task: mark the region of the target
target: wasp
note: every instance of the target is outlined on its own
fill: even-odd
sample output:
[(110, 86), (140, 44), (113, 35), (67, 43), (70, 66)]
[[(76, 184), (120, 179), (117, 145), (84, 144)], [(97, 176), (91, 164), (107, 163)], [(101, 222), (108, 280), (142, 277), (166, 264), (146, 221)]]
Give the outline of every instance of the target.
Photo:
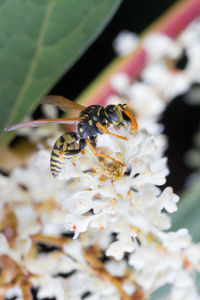
[(138, 127), (136, 119), (128, 108), (127, 104), (109, 105), (105, 107), (100, 105), (91, 105), (86, 107), (72, 101), (62, 96), (50, 95), (41, 100), (41, 104), (48, 104), (58, 106), (63, 111), (72, 113), (73, 117), (69, 118), (46, 119), (42, 119), (30, 121), (27, 121), (13, 125), (4, 129), (7, 131), (11, 131), (26, 127), (35, 127), (53, 124), (77, 124), (77, 132), (66, 132), (57, 139), (54, 145), (51, 153), (50, 166), (51, 172), (54, 177), (57, 177), (63, 169), (66, 160), (71, 158), (83, 151), (86, 145), (90, 148), (95, 155), (109, 159), (121, 166), (124, 166), (124, 164), (107, 155), (97, 152), (96, 147), (96, 139), (98, 134), (109, 134), (121, 139), (126, 140), (126, 137), (115, 134), (109, 131), (108, 128), (111, 124), (117, 129), (124, 125), (124, 121), (129, 122), (132, 130), (136, 131)]

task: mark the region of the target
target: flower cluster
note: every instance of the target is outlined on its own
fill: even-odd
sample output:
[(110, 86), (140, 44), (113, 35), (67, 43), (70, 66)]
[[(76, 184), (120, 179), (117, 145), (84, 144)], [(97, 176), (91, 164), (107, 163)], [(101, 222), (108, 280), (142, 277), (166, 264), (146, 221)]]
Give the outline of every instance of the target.
[[(171, 40), (168, 36), (160, 34), (149, 34), (144, 40), (143, 46), (146, 50), (148, 54), (148, 63), (144, 70), (140, 73), (140, 81), (136, 81), (132, 82), (128, 75), (124, 73), (115, 74), (111, 80), (112, 86), (121, 97), (110, 97), (107, 102), (120, 102), (127, 99), (129, 105), (137, 115), (137, 119), (141, 128), (146, 128), (151, 134), (157, 134), (161, 132), (163, 128), (158, 122), (160, 115), (164, 110), (167, 104), (177, 96), (186, 92), (191, 88), (192, 84), (200, 82), (199, 73), (200, 68), (199, 61), (200, 42), (199, 38), (200, 26), (200, 21), (198, 18), (188, 26), (180, 35), (177, 40)], [(187, 61), (183, 70), (176, 67), (176, 64), (180, 57), (180, 56), (185, 54)], [(191, 96), (188, 101), (192, 101)]]
[[(125, 101), (120, 96), (127, 97), (129, 106), (133, 107), (139, 124), (139, 131), (132, 132), (128, 123), (117, 130), (110, 125), (109, 131), (118, 135), (125, 136), (126, 141), (107, 134), (99, 135), (97, 139), (97, 151), (115, 159), (123, 164), (121, 165), (107, 158), (99, 158), (88, 148), (67, 161), (64, 169), (57, 179), (53, 179), (49, 170), (49, 151), (42, 149), (35, 153), (24, 168), (18, 168), (12, 171), (10, 176), (0, 176), (0, 260), (2, 268), (1, 274), (0, 297), (20, 299), (31, 299), (34, 292), (37, 299), (54, 298), (61, 300), (68, 299), (138, 299), (146, 299), (157, 289), (167, 283), (171, 284), (170, 294), (165, 298), (170, 300), (199, 299), (194, 280), (194, 273), (200, 269), (200, 245), (193, 243), (187, 229), (181, 229), (176, 232), (169, 232), (171, 223), (169, 214), (177, 210), (178, 197), (169, 186), (161, 189), (169, 172), (164, 151), (166, 147), (166, 138), (161, 134), (162, 126), (157, 123), (158, 117), (172, 97), (188, 89), (193, 79), (192, 62), (183, 73), (174, 73), (163, 59), (167, 56), (174, 60), (180, 53), (181, 43), (189, 48), (184, 35), (190, 35), (191, 29), (194, 34), (191, 38), (196, 41), (195, 31), (197, 24), (187, 30), (176, 43), (163, 36), (151, 36), (144, 42), (149, 52), (149, 64), (140, 77), (144, 81), (132, 83), (126, 75), (118, 74), (111, 80), (119, 96), (108, 99), (108, 103), (117, 103)], [(58, 132), (51, 131), (47, 134), (37, 129), (34, 139), (39, 141), (38, 136), (45, 136), (49, 145), (57, 138)], [(153, 49), (153, 44), (159, 44), (161, 48)]]

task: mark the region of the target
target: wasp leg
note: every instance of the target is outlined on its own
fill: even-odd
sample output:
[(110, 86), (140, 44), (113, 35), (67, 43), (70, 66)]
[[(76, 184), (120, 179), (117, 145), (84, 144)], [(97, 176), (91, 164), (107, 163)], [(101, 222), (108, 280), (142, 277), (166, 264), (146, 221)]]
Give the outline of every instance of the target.
[(63, 160), (72, 158), (72, 157), (81, 152), (81, 151), (80, 149), (72, 150), (67, 149), (69, 150), (60, 151), (59, 154), (60, 158), (63, 159)]
[(90, 139), (90, 141), (93, 147), (96, 148), (96, 144), (97, 136), (91, 136)]
[(81, 153), (84, 154), (85, 154), (84, 147), (85, 149), (86, 144), (85, 139), (80, 139), (79, 142), (79, 148)]
[(107, 155), (98, 153), (94, 147), (89, 139), (87, 139), (89, 138), (85, 139), (86, 143), (92, 151), (96, 156), (100, 156), (111, 160), (118, 164), (119, 164), (119, 165), (124, 167), (125, 165), (119, 161), (114, 159), (114, 158), (111, 157)]
[(138, 127), (137, 121), (133, 114), (128, 110), (123, 108), (122, 105), (119, 105), (119, 107), (128, 117), (131, 121), (131, 127), (132, 131), (137, 131)]
[(109, 134), (118, 138), (125, 140), (127, 140), (127, 138), (122, 136), (118, 135), (115, 134), (110, 132), (111, 131), (107, 131), (109, 130), (99, 122), (98, 123), (97, 121), (96, 126), (100, 128), (104, 133)]

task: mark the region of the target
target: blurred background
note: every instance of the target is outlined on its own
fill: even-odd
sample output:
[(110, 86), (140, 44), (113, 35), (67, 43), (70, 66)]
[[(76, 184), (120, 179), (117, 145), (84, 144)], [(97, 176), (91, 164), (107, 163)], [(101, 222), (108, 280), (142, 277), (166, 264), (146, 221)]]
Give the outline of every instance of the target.
[(176, 0), (162, 0), (164, 1), (154, 0), (148, 1), (142, 0), (140, 1), (126, 0), (122, 1), (117, 11), (111, 20), (102, 32), (83, 55), (57, 84), (52, 90), (52, 92), (61, 92), (60, 94), (66, 95), (71, 99), (75, 99), (84, 89), (107, 65), (116, 55), (113, 48), (113, 41), (121, 31), (126, 30), (139, 34), (144, 30), (173, 4)]

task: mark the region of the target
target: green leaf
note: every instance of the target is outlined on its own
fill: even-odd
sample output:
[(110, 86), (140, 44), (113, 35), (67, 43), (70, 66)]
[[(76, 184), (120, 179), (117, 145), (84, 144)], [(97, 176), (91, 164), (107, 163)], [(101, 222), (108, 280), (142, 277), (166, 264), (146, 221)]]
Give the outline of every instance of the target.
[(48, 91), (62, 75), (82, 53), (104, 26), (117, 8), (121, 0), (106, 0), (102, 1), (98, 0), (0, 0), (0, 63), (1, 67), (0, 72), (0, 107), (1, 115), (0, 122), (1, 144), (7, 142), (11, 138), (11, 134), (3, 132), (3, 128), (12, 124), (20, 121), (35, 108), (40, 98), (48, 92)]
[(200, 241), (200, 175), (195, 175), (197, 176), (194, 176), (190, 179), (191, 185), (186, 191), (182, 194), (180, 203), (179, 203), (177, 212), (172, 215), (172, 227), (169, 231), (174, 231), (179, 229), (182, 228), (188, 228), (191, 235), (192, 235), (193, 241), (198, 242)]

